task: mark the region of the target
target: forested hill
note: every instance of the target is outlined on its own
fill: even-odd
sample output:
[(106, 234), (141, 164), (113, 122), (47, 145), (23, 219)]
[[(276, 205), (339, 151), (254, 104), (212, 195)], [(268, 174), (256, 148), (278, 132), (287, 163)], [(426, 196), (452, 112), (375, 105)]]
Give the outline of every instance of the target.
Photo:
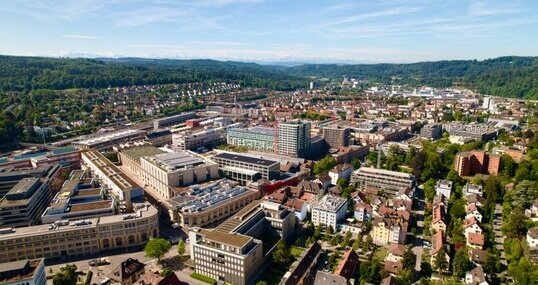
[(367, 78), (387, 83), (391, 82), (391, 77), (400, 77), (399, 84), (424, 84), (441, 87), (451, 86), (453, 82), (465, 83), (475, 87), (482, 93), (508, 97), (529, 98), (538, 99), (538, 57), (520, 57), (510, 56), (480, 61), (474, 60), (459, 60), (415, 63), (407, 64), (361, 64), (347, 65), (325, 64), (310, 64), (292, 67), (287, 69), (288, 74), (299, 76), (318, 76), (341, 79), (345, 76), (357, 78)]
[(0, 91), (16, 91), (40, 89), (99, 88), (111, 86), (124, 86), (148, 84), (158, 84), (209, 81), (233, 81), (247, 86), (264, 87), (281, 90), (293, 90), (306, 86), (308, 82), (303, 78), (299, 78), (280, 72), (280, 68), (272, 66), (264, 66), (252, 63), (232, 62), (224, 62), (212, 60), (179, 60), (157, 59), (124, 58), (120, 59), (82, 59), (60, 58), (28, 57), (0, 56)]
[(264, 87), (281, 90), (293, 90), (306, 87), (310, 76), (331, 78), (340, 80), (344, 76), (359, 78), (365, 78), (389, 84), (394, 77), (399, 77), (397, 84), (428, 85), (439, 87), (449, 87), (455, 82), (462, 83), (475, 88), (482, 93), (508, 97), (538, 99), (538, 57), (503, 57), (481, 61), (471, 60), (462, 60), (426, 62), (407, 64), (361, 64), (347, 65), (325, 64), (308, 64), (291, 67), (227, 61), (205, 60), (147, 59), (140, 58), (100, 59), (82, 59), (0, 56), (0, 91), (17, 91), (37, 89), (99, 88), (111, 86), (124, 86), (146, 84), (180, 83), (198, 81), (233, 81), (247, 86)]

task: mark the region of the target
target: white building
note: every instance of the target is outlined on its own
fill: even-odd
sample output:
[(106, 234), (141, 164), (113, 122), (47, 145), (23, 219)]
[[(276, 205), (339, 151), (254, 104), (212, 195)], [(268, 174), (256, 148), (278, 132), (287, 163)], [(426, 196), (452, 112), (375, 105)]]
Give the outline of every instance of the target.
[(285, 155), (295, 157), (299, 157), (303, 156), (310, 147), (311, 140), (310, 135), (311, 123), (307, 121), (293, 120), (295, 121), (284, 122), (278, 124), (278, 154)]
[(531, 249), (535, 249), (538, 248), (538, 227), (532, 227), (534, 228), (530, 228), (527, 233), (526, 238), (528, 244)]
[(435, 187), (436, 193), (436, 195), (442, 195), (446, 197), (446, 198), (450, 198), (452, 187), (452, 181), (446, 180), (438, 180), (436, 184), (436, 189)]
[(331, 179), (331, 184), (336, 185), (338, 180), (342, 178), (342, 179), (349, 180), (353, 171), (352, 165), (348, 164), (341, 164), (336, 166), (331, 170), (328, 173)]
[(321, 224), (327, 226), (332, 226), (333, 229), (336, 229), (338, 222), (345, 218), (347, 210), (347, 200), (343, 198), (335, 196), (329, 195), (325, 195), (312, 209), (312, 213), (311, 217), (313, 224), (317, 226)]
[(476, 185), (468, 183), (463, 187), (463, 192), (464, 196), (470, 195), (472, 194), (476, 194), (480, 196), (483, 196), (483, 187), (480, 185)]

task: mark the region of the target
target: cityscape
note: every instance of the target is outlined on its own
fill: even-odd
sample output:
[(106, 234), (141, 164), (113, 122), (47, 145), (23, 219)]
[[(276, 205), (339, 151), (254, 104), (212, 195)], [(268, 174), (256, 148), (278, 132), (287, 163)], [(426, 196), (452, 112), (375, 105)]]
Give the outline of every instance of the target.
[[(319, 54), (305, 47), (303, 55), (288, 52), (285, 56), (257, 45), (283, 38), (284, 49), (300, 46), (287, 37), (298, 31), (315, 36), (279, 18), (297, 16), (297, 3), (228, 0), (172, 1), (89, 1), (85, 3), (44, 3), (32, 0), (35, 6), (10, 0), (0, 4), (0, 15), (15, 31), (0, 31), (5, 37), (26, 30), (17, 25), (22, 18), (28, 19), (29, 35), (13, 35), (14, 42), (0, 48), (0, 285), (181, 285), (188, 284), (283, 285), (538, 284), (538, 50), (521, 50), (520, 32), (532, 38), (538, 27), (527, 11), (536, 11), (535, 3), (470, 1), (457, 32), (463, 37), (483, 31), (486, 43), (491, 30), (505, 38), (506, 28), (518, 27), (511, 44), (483, 45), (483, 54), (462, 46), (461, 53), (435, 48), (439, 39), (432, 35), (431, 46), (422, 41), (423, 33), (438, 33), (423, 26), (445, 24), (440, 18), (426, 20), (427, 12), (455, 5), (406, 1), (303, 3), (305, 11), (317, 11), (323, 19), (300, 18), (305, 26), (314, 25), (322, 34), (333, 30), (335, 55), (329, 42), (319, 43)], [(143, 45), (156, 54), (127, 53), (119, 43), (115, 54), (99, 54), (100, 41), (112, 32), (99, 29), (107, 25), (114, 31), (138, 29), (132, 38), (161, 39), (168, 29), (182, 27), (192, 42), (181, 55), (174, 52), (189, 43)], [(376, 53), (340, 50), (340, 29), (345, 27), (369, 34), (374, 31), (391, 36), (386, 45), (401, 42), (403, 49), (411, 38), (437, 53), (434, 57), (400, 51)], [(39, 22), (55, 34), (59, 28), (68, 54), (53, 54), (57, 43), (44, 42), (40, 48), (22, 46), (32, 34), (41, 42)], [(250, 48), (224, 40), (246, 40), (256, 32), (268, 37)], [(238, 17), (247, 25), (229, 39), (213, 38), (227, 35)], [(400, 16), (402, 23), (390, 26), (403, 37), (385, 31), (386, 17)], [(200, 45), (237, 47), (237, 51), (215, 52)], [(89, 53), (81, 55), (71, 41), (86, 41)], [(253, 22), (255, 15), (275, 24), (272, 35), (267, 24)], [(338, 14), (355, 9), (366, 9), (362, 15)], [(207, 19), (190, 18), (186, 11), (199, 13)], [(347, 47), (357, 44), (352, 34)], [(76, 35), (73, 29), (92, 33)], [(498, 25), (488, 21), (498, 16)], [(449, 38), (453, 29), (443, 29)], [(89, 25), (86, 20), (103, 19)], [(510, 21), (518, 15), (522, 22)]]

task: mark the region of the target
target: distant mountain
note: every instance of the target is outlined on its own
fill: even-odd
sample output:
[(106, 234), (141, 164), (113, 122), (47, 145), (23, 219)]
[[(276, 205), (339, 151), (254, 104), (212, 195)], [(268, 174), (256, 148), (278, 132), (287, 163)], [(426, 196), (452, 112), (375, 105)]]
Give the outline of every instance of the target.
[(384, 83), (391, 83), (394, 77), (398, 77), (397, 84), (426, 85), (442, 87), (449, 87), (455, 82), (466, 84), (475, 88), (483, 93), (501, 96), (538, 99), (538, 57), (524, 57), (510, 56), (484, 60), (461, 60), (426, 62), (406, 64), (304, 64), (289, 62), (277, 62), (273, 64), (265, 64), (231, 61), (221, 61), (206, 59), (181, 60), (177, 59), (155, 59), (127, 57), (123, 58), (59, 58), (0, 56), (0, 90), (58, 89), (138, 85), (143, 84), (158, 84), (203, 81), (233, 81), (247, 86), (264, 87), (281, 90), (295, 90), (299, 88), (305, 88), (311, 77), (326, 77), (340, 80), (344, 77), (363, 78)]

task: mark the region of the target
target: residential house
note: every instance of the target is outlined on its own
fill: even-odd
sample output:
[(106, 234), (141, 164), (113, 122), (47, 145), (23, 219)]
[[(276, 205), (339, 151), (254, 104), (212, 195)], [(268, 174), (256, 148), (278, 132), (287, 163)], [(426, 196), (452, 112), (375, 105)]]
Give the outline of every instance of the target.
[(474, 217), (477, 221), (482, 222), (483, 216), (479, 211), (478, 208), (475, 203), (471, 203), (473, 204), (468, 204), (466, 208), (466, 215), (465, 219), (469, 219), (470, 217)]
[(364, 203), (358, 203), (355, 205), (354, 216), (354, 217), (357, 221), (362, 222), (366, 222), (371, 220), (372, 218), (372, 206), (368, 204)]
[(356, 252), (352, 249), (348, 249), (344, 254), (341, 261), (340, 262), (335, 271), (335, 274), (341, 276), (345, 278), (349, 281), (354, 275), (354, 274), (359, 263), (359, 257)]
[(432, 242), (431, 259), (430, 261), (432, 265), (432, 267), (435, 267), (435, 261), (440, 250), (443, 248), (445, 249), (445, 257), (447, 261), (448, 264), (450, 264), (450, 259), (444, 240), (444, 233), (443, 231), (439, 231), (432, 235)]
[(395, 262), (400, 261), (403, 259), (403, 256), (406, 251), (406, 249), (405, 245), (401, 244), (390, 244), (388, 254), (386, 258), (385, 259), (386, 262), (387, 260)]
[(408, 222), (400, 219), (387, 217), (376, 217), (373, 221), (373, 227), (370, 233), (372, 237), (374, 243), (380, 245), (386, 245), (392, 243), (399, 243), (404, 244), (406, 239), (407, 232), (408, 226)]
[(486, 250), (475, 248), (471, 248), (469, 254), (470, 258), (472, 262), (478, 265), (480, 264), (484, 264), (488, 259), (488, 253)]
[(339, 164), (329, 171), (328, 174), (331, 179), (331, 184), (333, 185), (337, 185), (337, 180), (342, 179), (349, 180), (353, 171), (353, 167), (349, 164)]
[(467, 272), (465, 276), (465, 283), (471, 285), (489, 285), (489, 283), (487, 282), (485, 274), (483, 270), (482, 266), (478, 266), (473, 269)]
[(470, 218), (465, 220), (464, 229), (464, 234), (467, 238), (468, 236), (468, 234), (471, 233), (482, 234), (482, 230), (478, 223), (478, 222), (475, 218), (471, 216)]
[(532, 227), (534, 228), (530, 228), (527, 232), (526, 239), (530, 249), (538, 249), (538, 227)]
[(470, 232), (469, 234), (468, 232), (466, 244), (471, 248), (482, 249), (484, 246), (485, 242), (485, 238), (483, 234), (481, 234)]
[(437, 232), (441, 231), (445, 232), (448, 224), (447, 224), (444, 206), (440, 205), (442, 206), (438, 206), (433, 209), (432, 216), (431, 229), (435, 230)]
[(452, 181), (446, 180), (438, 180), (435, 187), (436, 195), (442, 195), (448, 198), (450, 198), (451, 193), (452, 189)]
[(320, 184), (324, 190), (326, 190), (331, 186), (332, 180), (331, 182), (331, 177), (326, 173), (322, 173), (324, 174), (320, 174), (315, 180), (312, 180), (316, 183)]
[(465, 196), (473, 194), (476, 194), (480, 196), (483, 196), (483, 187), (480, 185), (476, 185), (468, 183), (463, 187), (463, 195)]
[(145, 273), (145, 264), (137, 260), (138, 259), (129, 258), (119, 264), (108, 276), (113, 281), (122, 285), (131, 285), (135, 284), (138, 279)]

